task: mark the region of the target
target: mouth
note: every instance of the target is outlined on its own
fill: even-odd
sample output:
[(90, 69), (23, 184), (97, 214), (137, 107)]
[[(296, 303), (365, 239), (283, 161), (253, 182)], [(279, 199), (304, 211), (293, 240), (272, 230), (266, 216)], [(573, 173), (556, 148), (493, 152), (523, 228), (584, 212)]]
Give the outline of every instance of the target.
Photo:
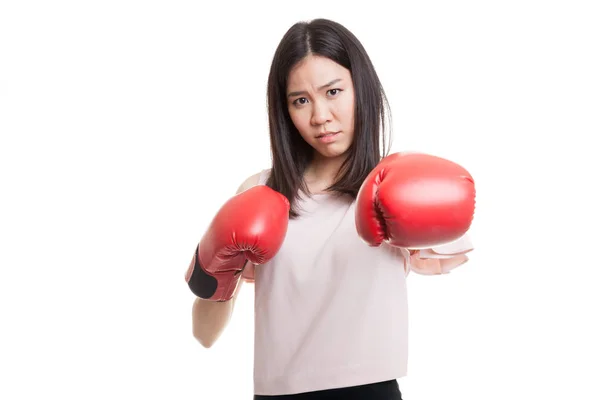
[(317, 140), (327, 143), (333, 141), (338, 136), (340, 132), (339, 131), (337, 132), (326, 132), (322, 133), (317, 136), (316, 137)]

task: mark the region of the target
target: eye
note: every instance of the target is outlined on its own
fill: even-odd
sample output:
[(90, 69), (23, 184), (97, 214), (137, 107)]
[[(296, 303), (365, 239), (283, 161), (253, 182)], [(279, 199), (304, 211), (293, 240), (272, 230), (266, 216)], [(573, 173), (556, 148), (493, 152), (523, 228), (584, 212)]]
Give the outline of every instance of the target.
[(333, 96), (335, 96), (341, 92), (342, 90), (337, 88), (335, 89), (330, 89), (327, 93)]
[(295, 100), (293, 102), (294, 105), (302, 105), (307, 103), (309, 101), (305, 98), (303, 97)]

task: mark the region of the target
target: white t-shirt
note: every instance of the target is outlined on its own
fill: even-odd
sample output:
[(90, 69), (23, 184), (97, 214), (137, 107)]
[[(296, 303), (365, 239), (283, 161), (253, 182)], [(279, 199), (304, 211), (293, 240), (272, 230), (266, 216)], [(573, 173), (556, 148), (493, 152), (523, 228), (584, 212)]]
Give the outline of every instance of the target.
[[(264, 395), (281, 395), (359, 385), (399, 378), (407, 374), (408, 348), (408, 315), (406, 277), (414, 262), (419, 273), (444, 273), (466, 261), (465, 253), (471, 249), (467, 239), (445, 251), (431, 250), (425, 261), (410, 255), (407, 249), (397, 248), (384, 244), (379, 247), (369, 247), (357, 234), (355, 224), (355, 201), (349, 197), (338, 197), (328, 194), (320, 194), (310, 197), (304, 196), (299, 204), (302, 209), (300, 217), (289, 221), (287, 235), (279, 252), (271, 261), (259, 266), (247, 268), (244, 274), (245, 279), (255, 282), (255, 328), (254, 393)], [(258, 184), (265, 184), (269, 170), (263, 170)]]

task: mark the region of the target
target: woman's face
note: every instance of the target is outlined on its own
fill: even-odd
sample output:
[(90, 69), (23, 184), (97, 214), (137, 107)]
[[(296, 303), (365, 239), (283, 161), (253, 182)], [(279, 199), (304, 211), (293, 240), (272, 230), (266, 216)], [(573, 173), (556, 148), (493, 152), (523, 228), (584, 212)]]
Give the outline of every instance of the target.
[(355, 96), (350, 71), (331, 60), (324, 57), (311, 55), (300, 62), (291, 70), (288, 79), (287, 96), (289, 113), (293, 122), (303, 139), (308, 143), (323, 157), (337, 157), (345, 154), (353, 141), (354, 133), (354, 106)]

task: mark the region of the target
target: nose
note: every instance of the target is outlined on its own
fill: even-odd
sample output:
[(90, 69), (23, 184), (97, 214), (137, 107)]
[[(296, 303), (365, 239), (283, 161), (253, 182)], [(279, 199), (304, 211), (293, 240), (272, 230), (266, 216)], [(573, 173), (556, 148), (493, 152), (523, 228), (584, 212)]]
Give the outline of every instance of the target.
[(327, 103), (323, 101), (315, 101), (313, 104), (311, 123), (314, 125), (323, 125), (326, 123), (331, 122), (331, 112), (329, 108)]

